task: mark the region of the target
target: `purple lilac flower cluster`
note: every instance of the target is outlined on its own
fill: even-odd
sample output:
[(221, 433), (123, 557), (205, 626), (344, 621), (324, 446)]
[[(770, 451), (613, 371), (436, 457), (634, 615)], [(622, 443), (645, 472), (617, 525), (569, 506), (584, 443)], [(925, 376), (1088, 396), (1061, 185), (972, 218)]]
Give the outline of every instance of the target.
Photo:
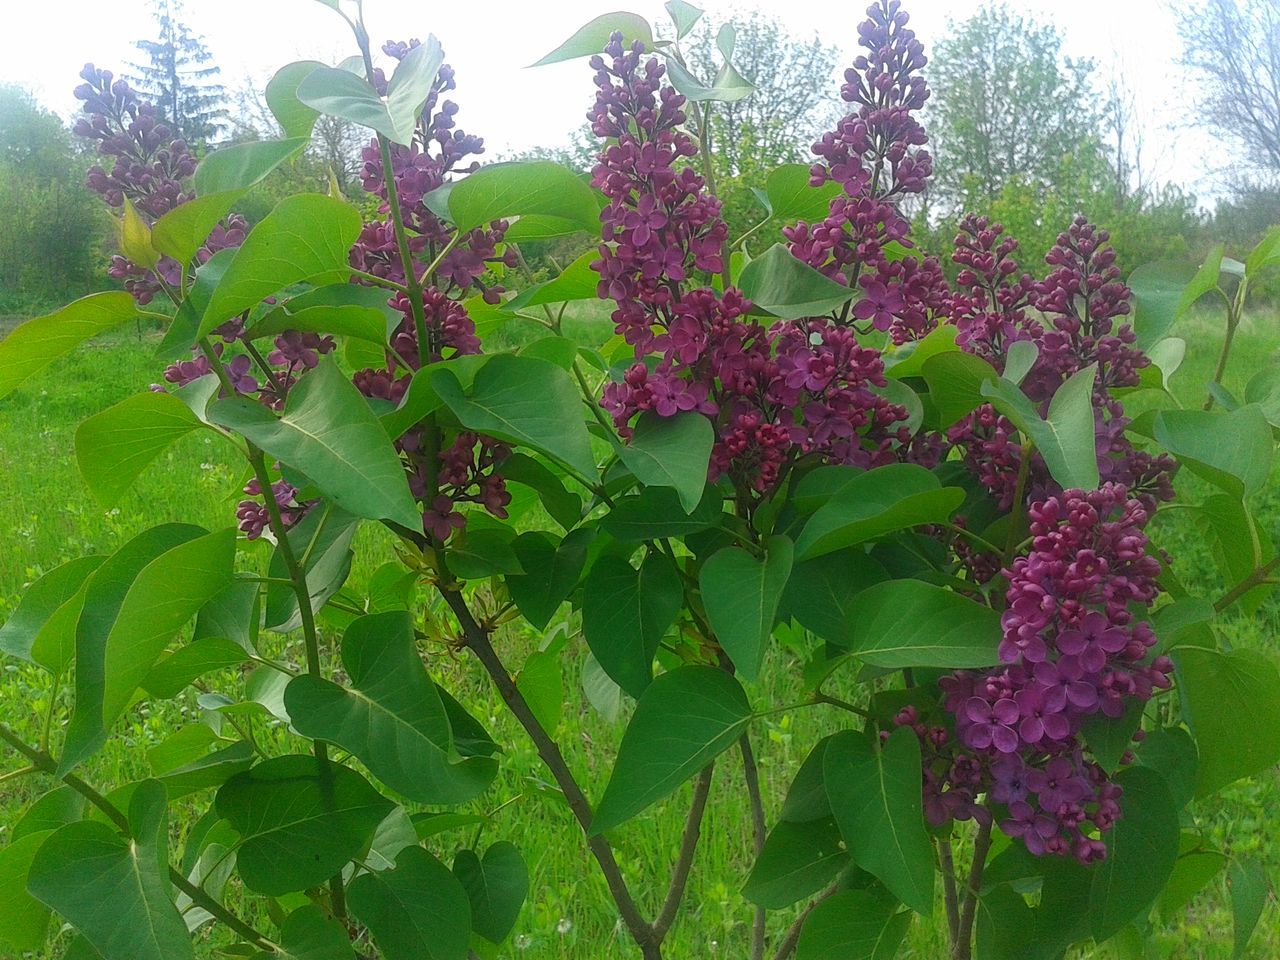
[[(1140, 369), (1151, 361), (1133, 346), (1135, 337), (1130, 325), (1116, 321), (1130, 312), (1129, 290), (1122, 282), (1108, 234), (1078, 217), (1045, 257), (1052, 270), (1040, 283), (1020, 271), (1013, 256), (1018, 243), (985, 218), (969, 217), (962, 222), (953, 260), (962, 267), (949, 310), (961, 348), (986, 359), (1002, 372), (1012, 343), (1029, 340), (1037, 347), (1037, 357), (1021, 388), (1043, 411), (1058, 388), (1068, 377), (1094, 363), (1099, 368), (1094, 389), (1096, 450), (1102, 479), (1124, 486), (1150, 509), (1172, 497), (1171, 476), (1177, 465), (1172, 458), (1136, 450), (1124, 434), (1129, 422), (1113, 390), (1138, 385)], [(1013, 424), (986, 404), (948, 430), (948, 441), (961, 448), (970, 467), (1004, 510), (1012, 506), (1021, 457)], [(1033, 499), (1058, 493), (1041, 456), (1033, 453), (1027, 487)]]
[[(473, 172), (480, 164), (473, 157), (484, 152), (483, 140), (455, 128), (458, 105), (440, 96), (456, 87), (453, 68), (442, 65), (431, 88), (412, 144), (390, 146), (393, 180), (411, 254), (420, 273), (441, 254), (433, 284), (422, 291), (422, 306), (428, 343), (421, 344), (409, 294), (397, 292), (387, 302), (403, 316), (392, 334), (385, 366), (357, 371), (353, 379), (358, 390), (366, 396), (399, 404), (414, 374), (422, 365), (482, 352), (474, 324), (460, 300), (476, 290), (490, 303), (499, 302), (504, 288), (484, 281), (492, 265), (517, 266), (515, 249), (500, 250), (508, 224), (499, 220), (454, 239), (454, 229), (425, 205), (424, 198), (456, 174)], [(510, 499), (499, 465), (512, 453), (509, 446), (492, 438), (468, 432), (457, 433), (440, 451), (429, 449), (423, 427), (413, 426), (394, 442), (405, 461), (411, 492), (422, 503), (424, 531), (442, 541), (465, 527), (465, 517), (456, 507), (467, 502), (479, 504), (495, 517), (506, 518)], [(353, 268), (402, 285), (406, 279), (393, 224), (389, 218), (367, 222), (349, 256)], [(364, 150), (363, 187), (381, 199), (380, 213), (389, 217), (390, 209), (379, 142), (375, 138)], [(400, 61), (419, 41), (385, 43), (382, 51)], [(386, 77), (378, 69), (374, 81), (385, 93)]]
[(1149, 701), (1155, 690), (1169, 688), (1173, 665), (1167, 657), (1151, 655), (1157, 640), (1147, 621), (1134, 619), (1134, 608), (1150, 607), (1156, 596), (1160, 563), (1147, 553), (1147, 509), (1117, 484), (1105, 484), (1095, 492), (1073, 490), (1032, 504), (1029, 510), (1032, 539), (1030, 551), (1003, 572), (1008, 582), (999, 656), (1003, 666), (985, 673), (961, 671), (940, 681), (946, 710), (954, 716), (954, 739), (944, 727), (924, 727), (913, 709), (900, 714), (896, 722), (915, 726), (925, 748), (925, 813), (935, 826), (949, 819), (989, 818), (992, 814), (978, 802), (981, 796), (1008, 809), (999, 824), (1004, 833), (1021, 839), (1033, 854), (1070, 854), (1087, 863), (1105, 856), (1105, 844), (1095, 835), (1110, 828), (1118, 817), (1120, 789), (1088, 755), (1079, 734), (1084, 720), (1096, 714), (1117, 720), (1131, 704)]
[(598, 295), (615, 302), (614, 327), (634, 349), (636, 360), (620, 380), (606, 385), (601, 401), (623, 436), (629, 436), (635, 416), (648, 410), (664, 418), (688, 411), (707, 415), (717, 427), (708, 479), (727, 476), (742, 489), (771, 490), (789, 459), (814, 452), (830, 462), (871, 466), (893, 459), (892, 445), (907, 441), (906, 412), (874, 391), (886, 385), (879, 352), (859, 346), (853, 331), (826, 318), (777, 323), (768, 330), (748, 317), (752, 306), (736, 288), (693, 287), (692, 278), (724, 272), (727, 229), (720, 217), (720, 204), (688, 162), (698, 150), (681, 126), (685, 121), (685, 99), (664, 82), (665, 68), (656, 58), (644, 59), (641, 43), (626, 49), (616, 33), (602, 56), (591, 58), (597, 87), (596, 103), (588, 117), (597, 136), (611, 139), (593, 171), (593, 182), (610, 201), (602, 213)]
[[(195, 198), (189, 183), (197, 164), (185, 141), (171, 138), (169, 128), (159, 120), (154, 105), (142, 101), (127, 82), (89, 64), (80, 72), (84, 82), (74, 90), (85, 114), (74, 124), (77, 135), (96, 142), (97, 153), (110, 161), (110, 170), (99, 164), (88, 170), (87, 183), (112, 207), (123, 207), (127, 200), (148, 224)], [(290, 387), (304, 371), (317, 365), (319, 356), (335, 348), (332, 337), (287, 330), (276, 338), (265, 379), (260, 381), (249, 354), (224, 355), (228, 346), (242, 339), (245, 317), (235, 317), (219, 328), (215, 351), (234, 390), (280, 410)], [(162, 290), (180, 296), (184, 265), (163, 255), (152, 270), (115, 254), (107, 273), (118, 279), (139, 304), (148, 304)], [(192, 266), (204, 265), (217, 251), (240, 246), (250, 227), (242, 216), (232, 213), (216, 226), (194, 256)], [(154, 391), (181, 387), (214, 371), (208, 358), (196, 349), (190, 359), (173, 363), (163, 371), (163, 384), (153, 385)], [(251, 539), (260, 536), (267, 522), (266, 506), (255, 498), (239, 502), (236, 513), (242, 531)], [(296, 503), (294, 488), (281, 479), (272, 486), (286, 526), (299, 520), (310, 504)], [(244, 489), (253, 498), (263, 495), (255, 480)]]
[(811, 169), (811, 184), (838, 183), (843, 191), (831, 202), (827, 217), (819, 224), (801, 222), (783, 229), (793, 255), (845, 285), (860, 287), (862, 295), (852, 307), (852, 316), (880, 330), (889, 330), (896, 344), (918, 338), (934, 328), (946, 307), (949, 293), (938, 259), (907, 256), (909, 224), (899, 205), (905, 197), (922, 192), (933, 169), (925, 132), (915, 115), (926, 103), (930, 93), (919, 72), (928, 62), (899, 0), (879, 0), (868, 9), (868, 19), (859, 26), (859, 42), (867, 49), (846, 72), (840, 96), (854, 109), (812, 147), (819, 160)]

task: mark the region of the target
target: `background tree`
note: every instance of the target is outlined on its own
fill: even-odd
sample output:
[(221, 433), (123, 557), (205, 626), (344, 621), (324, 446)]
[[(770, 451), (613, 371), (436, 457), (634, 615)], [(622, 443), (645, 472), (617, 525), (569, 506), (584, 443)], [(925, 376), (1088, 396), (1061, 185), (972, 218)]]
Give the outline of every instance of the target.
[(1243, 145), (1249, 157), (1273, 176), (1280, 175), (1280, 0), (1198, 0), (1179, 9), (1179, 29), (1184, 47), (1184, 62), (1201, 76), (1203, 92), (1196, 121), (1218, 134)]
[(680, 43), (691, 72), (706, 81), (715, 76), (723, 60), (715, 42), (723, 24), (735, 32), (732, 62), (740, 74), (755, 85), (756, 92), (739, 101), (710, 103), (710, 130), (717, 190), (725, 205), (724, 219), (729, 223), (731, 237), (736, 237), (757, 221), (763, 212), (748, 185), (760, 185), (769, 171), (782, 163), (812, 161), (811, 143), (847, 112), (838, 95), (837, 67), (839, 51), (816, 36), (806, 39), (791, 34), (782, 20), (750, 11), (725, 22), (704, 17)]
[(1094, 61), (1063, 56), (1061, 35), (1055, 27), (1023, 18), (989, 4), (965, 21), (954, 26), (932, 51), (929, 72), (933, 92), (927, 120), (935, 156), (934, 200), (953, 210), (992, 202), (1005, 184), (1017, 176), (1032, 185), (1051, 186), (1070, 173), (1063, 168), (1092, 160), (1085, 155), (1100, 150), (1097, 134), (1103, 119), (1100, 101), (1091, 83)]
[(219, 135), (227, 118), (225, 89), (217, 80), (220, 72), (202, 38), (192, 32), (183, 19), (185, 12), (181, 0), (152, 0), (152, 12), (158, 31), (156, 39), (134, 41), (135, 45), (146, 57), (145, 62), (132, 65), (136, 75), (130, 80), (140, 93), (155, 103), (176, 134), (192, 144), (205, 144)]
[(73, 148), (66, 128), (57, 116), (38, 105), (29, 92), (16, 86), (0, 86), (0, 313), (22, 312), (62, 298), (72, 297), (88, 290), (94, 281), (95, 248), (106, 236), (106, 222), (82, 182), (86, 164)]

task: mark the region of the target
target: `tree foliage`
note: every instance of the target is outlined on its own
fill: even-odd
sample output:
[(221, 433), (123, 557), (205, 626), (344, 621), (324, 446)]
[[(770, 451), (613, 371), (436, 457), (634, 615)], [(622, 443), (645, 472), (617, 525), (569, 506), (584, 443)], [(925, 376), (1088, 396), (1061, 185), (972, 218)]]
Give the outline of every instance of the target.
[(201, 37), (191, 31), (185, 20), (184, 0), (152, 0), (151, 10), (157, 31), (155, 38), (135, 41), (136, 47), (146, 59), (133, 65), (136, 88), (158, 106), (164, 119), (180, 137), (193, 144), (202, 144), (217, 138), (225, 126), (227, 115), (225, 90), (217, 79), (221, 72)]

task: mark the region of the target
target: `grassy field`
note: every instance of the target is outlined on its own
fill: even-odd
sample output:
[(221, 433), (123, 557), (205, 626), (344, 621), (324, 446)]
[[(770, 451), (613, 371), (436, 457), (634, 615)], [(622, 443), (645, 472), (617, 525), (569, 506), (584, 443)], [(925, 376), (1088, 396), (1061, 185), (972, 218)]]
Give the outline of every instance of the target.
[[(84, 417), (157, 381), (161, 367), (150, 357), (155, 337), (126, 333), (102, 340), (52, 369), (0, 405), (0, 530), (6, 531), (0, 557), (0, 620), (8, 613), (26, 583), (64, 560), (88, 553), (107, 553), (148, 525), (182, 519), (215, 528), (229, 525), (244, 477), (229, 448), (214, 439), (190, 438), (173, 449), (116, 508), (105, 510), (91, 502), (76, 472), (73, 450), (74, 427)], [(506, 746), (499, 783), (484, 798), (490, 810), (502, 804), (480, 842), (509, 837), (525, 852), (533, 877), (531, 896), (502, 955), (510, 960), (593, 960), (634, 957), (605, 889), (566, 807), (546, 787), (547, 777), (530, 745), (473, 663), (441, 653), (429, 665)], [(751, 863), (747, 807), (741, 773), (729, 754), (715, 775), (711, 806), (685, 909), (671, 936), (669, 957), (744, 957), (751, 912), (739, 891)], [(1194, 824), (1223, 849), (1246, 852), (1264, 862), (1275, 879), (1280, 874), (1280, 773), (1274, 772), (1228, 789), (1221, 800), (1193, 809)], [(132, 711), (82, 774), (104, 790), (149, 775), (142, 751), (200, 715), (191, 691), (184, 699)], [(588, 706), (577, 676), (584, 647), (575, 637), (561, 656), (567, 698), (559, 737), (590, 796), (600, 796), (623, 722), (608, 723)], [(685, 797), (680, 795), (617, 834), (618, 858), (647, 911), (659, 902), (678, 840)], [(1153, 958), (1223, 960), (1231, 956), (1231, 921), (1221, 876), (1183, 914), (1158, 923)], [(776, 817), (785, 786), (813, 740), (843, 723), (843, 717), (810, 709), (775, 716), (755, 729), (771, 823)], [(1182, 577), (1209, 596), (1225, 590), (1199, 535), (1175, 510), (1154, 530), (1158, 542), (1177, 557)], [(41, 675), (11, 663), (0, 676), (0, 719), (35, 738), (49, 702)], [(1175, 392), (1186, 405), (1199, 404), (1221, 339), (1214, 316), (1191, 316), (1178, 332), (1191, 345), (1187, 362), (1174, 379)], [(1239, 389), (1258, 368), (1280, 360), (1280, 331), (1270, 314), (1249, 319), (1240, 332), (1226, 385)], [(1236, 618), (1224, 630), (1231, 643), (1275, 652), (1280, 603), (1272, 597), (1252, 619)], [(799, 665), (777, 650), (752, 696), (760, 702), (786, 703), (799, 693)], [(23, 807), (51, 785), (28, 777), (0, 785), (0, 842)], [(916, 921), (902, 956), (936, 960), (944, 955), (940, 925)], [(1270, 904), (1248, 956), (1257, 960), (1280, 957), (1280, 910)], [(352, 580), (359, 585), (390, 553), (378, 531), (368, 530), (360, 542)], [(1273, 536), (1280, 534), (1280, 486), (1272, 486), (1257, 506)], [(507, 662), (517, 666), (538, 638), (516, 634), (505, 638)], [(474, 841), (474, 829), (433, 840), (442, 857)], [(175, 811), (175, 843), (207, 795), (198, 795)], [(255, 720), (264, 747), (284, 750), (282, 731)], [(1192, 476), (1179, 477), (1179, 494), (1193, 502), (1205, 492)], [(225, 935), (205, 927), (199, 954), (207, 957)], [(300, 659), (300, 651), (282, 638), (275, 653)], [(15, 758), (0, 753), (0, 775), (18, 766)], [(781, 929), (791, 918), (775, 914), (772, 929)], [(1117, 956), (1108, 947), (1088, 956)], [(215, 680), (230, 689), (234, 676)]]

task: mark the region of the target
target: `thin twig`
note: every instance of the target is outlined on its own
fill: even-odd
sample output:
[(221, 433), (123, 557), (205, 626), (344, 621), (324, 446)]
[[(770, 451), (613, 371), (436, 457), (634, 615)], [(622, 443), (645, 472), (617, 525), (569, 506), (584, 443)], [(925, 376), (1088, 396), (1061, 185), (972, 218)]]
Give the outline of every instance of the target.
[(654, 935), (660, 940), (664, 939), (677, 915), (683, 899), (700, 835), (701, 825), (705, 811), (714, 768), (712, 763), (702, 771), (695, 782), (692, 802), (682, 835), (680, 847), (669, 888), (658, 915), (653, 924)]
[[(540, 757), (564, 794), (571, 811), (585, 833), (590, 830), (593, 814), (590, 803), (570, 770), (557, 744), (539, 722), (494, 648), (487, 632), (474, 617), (460, 592), (441, 584), (438, 590), (459, 621), (467, 645), (481, 662), (507, 705), (533, 741)], [(587, 845), (599, 865), (625, 925), (647, 960), (661, 957), (660, 946), (653, 929), (641, 914), (621, 872), (610, 844), (602, 835), (587, 837)]]
[(1214, 603), (1213, 608), (1216, 613), (1221, 613), (1255, 587), (1267, 582), (1269, 574), (1280, 565), (1280, 555), (1256, 569), (1233, 587)]
[[(766, 824), (759, 778), (758, 766), (751, 747), (748, 733), (744, 733), (738, 742), (743, 760), (744, 775), (751, 812), (753, 836), (753, 848), (755, 859), (758, 860), (764, 848), (766, 836)], [(751, 960), (763, 960), (765, 948), (766, 912), (764, 906), (756, 905), (754, 912), (750, 954)]]
[(787, 960), (795, 950), (805, 922), (810, 914), (817, 906), (840, 890), (842, 881), (836, 881), (821, 892), (806, 906), (800, 915), (787, 930), (774, 955), (773, 960)]
[(971, 960), (973, 928), (979, 894), (981, 879), (991, 842), (992, 822), (989, 818), (980, 825), (974, 845), (973, 860), (968, 877), (957, 938), (953, 944), (953, 960)]
[(953, 854), (950, 837), (938, 840), (940, 868), (943, 880), (944, 896), (950, 941), (953, 945), (957, 942), (959, 933), (959, 905)]

